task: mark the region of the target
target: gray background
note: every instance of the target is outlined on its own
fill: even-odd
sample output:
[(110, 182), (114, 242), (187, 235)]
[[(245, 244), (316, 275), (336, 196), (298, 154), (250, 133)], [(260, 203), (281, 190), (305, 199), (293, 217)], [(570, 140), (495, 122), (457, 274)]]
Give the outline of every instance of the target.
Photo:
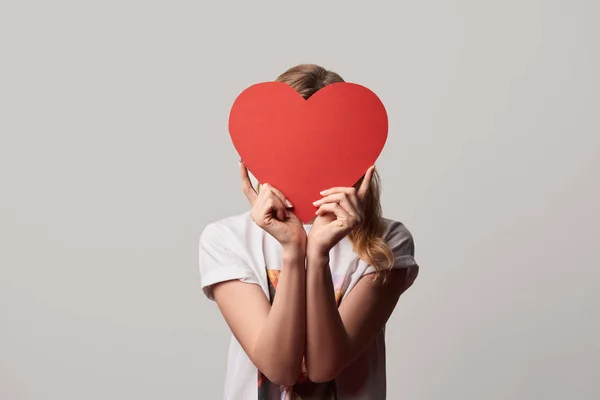
[(197, 238), (206, 223), (248, 209), (237, 180), (237, 157), (227, 133), (227, 114), (236, 95), (252, 83), (269, 80), (296, 63), (314, 62), (340, 73), (346, 80), (369, 86), (382, 98), (390, 115), (390, 138), (378, 163), (384, 186), (383, 203), (386, 216), (403, 221), (415, 237), (421, 274), (415, 286), (403, 296), (388, 326), (388, 370), (390, 399), (524, 399), (598, 399), (600, 394), (597, 378), (600, 361), (599, 297), (600, 167), (598, 1), (510, 1), (340, 2), (160, 2), (122, 1), (1, 2), (0, 11), (0, 193), (0, 399), (219, 399), (222, 392), (229, 332), (215, 305), (202, 296), (197, 264)]

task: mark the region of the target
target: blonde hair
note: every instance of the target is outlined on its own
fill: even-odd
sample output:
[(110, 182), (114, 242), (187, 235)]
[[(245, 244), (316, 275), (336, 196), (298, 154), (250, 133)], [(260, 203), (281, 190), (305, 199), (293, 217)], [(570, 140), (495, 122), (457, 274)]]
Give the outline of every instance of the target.
[[(393, 264), (393, 255), (383, 236), (385, 228), (382, 213), (380, 199), (381, 189), (379, 175), (374, 170), (368, 193), (363, 202), (363, 210), (365, 217), (362, 222), (352, 230), (349, 236), (355, 251), (361, 259), (373, 266), (376, 270), (376, 277), (382, 272), (390, 270)], [(320, 89), (330, 84), (344, 81), (340, 75), (315, 64), (300, 64), (285, 71), (275, 80), (288, 84), (298, 92), (305, 100)], [(353, 186), (358, 189), (364, 178), (364, 176)]]

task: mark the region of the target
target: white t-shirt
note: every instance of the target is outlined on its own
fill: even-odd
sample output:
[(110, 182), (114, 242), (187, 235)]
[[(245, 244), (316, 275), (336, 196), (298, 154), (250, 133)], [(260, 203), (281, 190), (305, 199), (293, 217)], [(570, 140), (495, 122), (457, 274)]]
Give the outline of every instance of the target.
[[(251, 218), (250, 211), (246, 213), (222, 219), (206, 226), (200, 237), (199, 244), (199, 262), (203, 293), (213, 301), (211, 285), (221, 282), (235, 279), (248, 283), (259, 285), (268, 299), (269, 297), (267, 270), (280, 270), (282, 255), (281, 245), (270, 235), (255, 224)], [(385, 341), (385, 329), (384, 328), (361, 355), (335, 379), (338, 400), (382, 400), (386, 398)], [(234, 336), (231, 335), (225, 384), (224, 400), (256, 400), (258, 395), (257, 383), (258, 371)], [(341, 297), (341, 301), (349, 293), (360, 278), (369, 273), (375, 272), (374, 268), (359, 258), (353, 250), (350, 240), (347, 236), (330, 251), (330, 264), (336, 295)], [(402, 223), (384, 218), (387, 228), (384, 238), (394, 254), (394, 268), (407, 268), (418, 267), (414, 257), (414, 242), (411, 234)], [(304, 225), (306, 230), (310, 230), (311, 225)]]

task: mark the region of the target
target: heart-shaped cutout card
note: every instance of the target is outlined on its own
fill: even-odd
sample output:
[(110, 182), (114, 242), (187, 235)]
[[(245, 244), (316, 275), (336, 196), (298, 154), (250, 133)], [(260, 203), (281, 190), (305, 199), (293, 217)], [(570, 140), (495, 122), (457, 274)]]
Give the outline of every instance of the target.
[(321, 198), (320, 192), (331, 187), (349, 187), (354, 185), (375, 162), (384, 147), (388, 132), (388, 120), (385, 108), (378, 96), (366, 87), (352, 83), (342, 82), (330, 84), (319, 90), (306, 100), (290, 86), (281, 82), (264, 82), (250, 86), (237, 97), (232, 106), (229, 117), (229, 132), (235, 148), (250, 172), (262, 183), (268, 183), (281, 191), (294, 206), (293, 212), (305, 223), (315, 217), (316, 207), (311, 203)]

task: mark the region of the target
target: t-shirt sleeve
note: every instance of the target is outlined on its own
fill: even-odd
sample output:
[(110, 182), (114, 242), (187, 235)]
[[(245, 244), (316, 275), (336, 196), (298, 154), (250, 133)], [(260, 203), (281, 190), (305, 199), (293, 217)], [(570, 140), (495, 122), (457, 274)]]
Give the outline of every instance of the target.
[(213, 300), (212, 285), (222, 282), (232, 280), (239, 280), (248, 283), (260, 284), (256, 274), (250, 267), (240, 252), (239, 246), (236, 246), (234, 232), (223, 232), (223, 228), (214, 223), (207, 225), (200, 236), (199, 243), (199, 266), (201, 278), (201, 286), (204, 293), (208, 299)]
[[(386, 231), (385, 240), (392, 252), (393, 258), (394, 260), (392, 268), (407, 268), (418, 267), (415, 257), (415, 246), (412, 234), (410, 232), (403, 224), (397, 221), (390, 221), (388, 228)], [(365, 274), (376, 272), (376, 269), (372, 266), (368, 266), (364, 273)]]

